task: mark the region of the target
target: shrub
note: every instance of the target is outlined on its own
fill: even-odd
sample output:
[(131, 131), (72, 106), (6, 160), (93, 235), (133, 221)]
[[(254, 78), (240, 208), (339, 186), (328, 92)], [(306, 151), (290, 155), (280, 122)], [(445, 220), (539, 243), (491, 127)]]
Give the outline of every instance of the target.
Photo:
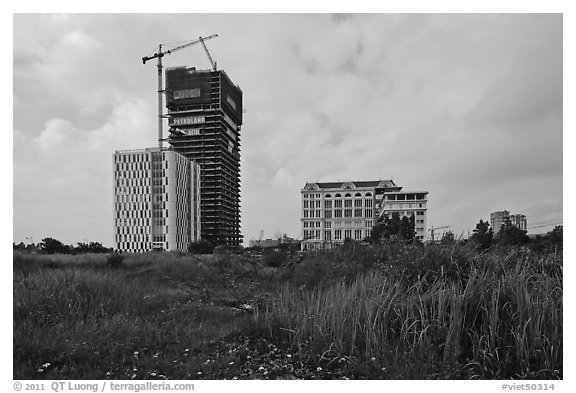
[(278, 249), (269, 248), (265, 248), (262, 252), (262, 256), (263, 264), (268, 267), (272, 267), (276, 268), (282, 266), (288, 260), (288, 256), (286, 252)]
[(125, 256), (120, 253), (121, 252), (115, 251), (107, 257), (106, 264), (109, 267), (114, 268), (118, 268), (123, 266), (124, 257)]

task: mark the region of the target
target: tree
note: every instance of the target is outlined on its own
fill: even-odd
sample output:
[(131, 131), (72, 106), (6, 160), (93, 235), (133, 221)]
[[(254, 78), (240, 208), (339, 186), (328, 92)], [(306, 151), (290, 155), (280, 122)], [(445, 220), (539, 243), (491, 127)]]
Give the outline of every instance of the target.
[(452, 231), (448, 231), (444, 233), (440, 241), (440, 244), (443, 245), (451, 245), (455, 243), (455, 236), (453, 232)]
[(49, 254), (57, 254), (55, 253), (67, 254), (71, 252), (71, 247), (64, 244), (57, 239), (49, 238), (44, 238), (39, 245), (42, 252)]
[(549, 237), (551, 242), (556, 245), (562, 245), (563, 243), (563, 226), (561, 225), (557, 226), (551, 231), (547, 234)]
[(483, 249), (487, 249), (492, 245), (493, 241), (493, 231), (488, 222), (484, 222), (481, 218), (478, 224), (477, 224), (473, 234), (470, 238), (470, 240), (476, 243)]
[(18, 244), (13, 243), (13, 250), (22, 251), (24, 251), (26, 249), (26, 245), (22, 242), (21, 242)]
[(391, 217), (385, 216), (379, 219), (372, 229), (371, 238), (372, 242), (378, 242), (384, 239), (391, 239), (400, 238), (411, 242), (415, 236), (415, 218), (413, 214), (411, 217), (404, 216), (401, 220), (398, 212), (393, 212)]
[(202, 239), (195, 242), (190, 243), (188, 246), (188, 252), (195, 254), (212, 254), (214, 250), (215, 246), (211, 242)]
[(102, 245), (101, 243), (97, 242), (93, 242), (87, 243), (79, 242), (75, 248), (74, 247), (74, 252), (77, 253), (107, 253), (112, 251), (112, 249), (107, 248)]
[(403, 239), (407, 241), (412, 241), (415, 236), (415, 227), (414, 214), (409, 218), (405, 216), (401, 218), (399, 227), (398, 236)]
[(530, 238), (527, 236), (527, 232), (524, 230), (522, 230), (511, 223), (507, 217), (502, 225), (496, 237), (497, 243), (503, 245), (522, 245), (530, 242)]

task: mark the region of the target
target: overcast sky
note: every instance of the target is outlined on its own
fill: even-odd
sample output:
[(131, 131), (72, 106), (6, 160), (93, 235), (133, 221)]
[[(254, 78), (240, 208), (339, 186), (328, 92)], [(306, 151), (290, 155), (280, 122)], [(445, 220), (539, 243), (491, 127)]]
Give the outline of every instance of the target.
[[(301, 189), (307, 181), (328, 181), (392, 179), (406, 191), (429, 191), (428, 228), (449, 225), (457, 235), (473, 230), (479, 219), (489, 219), (490, 212), (503, 209), (527, 215), (529, 232), (547, 232), (563, 220), (562, 14), (365, 14), (343, 15), (315, 14), (163, 14), (50, 15), (18, 14), (14, 16), (13, 61), (13, 241), (37, 242), (50, 235), (68, 244), (89, 240), (113, 246), (112, 193), (112, 155), (115, 150), (156, 146), (156, 62), (142, 64), (141, 57), (152, 54), (159, 43), (172, 43), (218, 33), (219, 37), (206, 42), (215, 61), (243, 91), (245, 110), (241, 139), (241, 194), (242, 230), (246, 243), (261, 233), (270, 238), (278, 231), (301, 238)], [(199, 45), (165, 56), (165, 66), (189, 65), (209, 69), (208, 59)]]

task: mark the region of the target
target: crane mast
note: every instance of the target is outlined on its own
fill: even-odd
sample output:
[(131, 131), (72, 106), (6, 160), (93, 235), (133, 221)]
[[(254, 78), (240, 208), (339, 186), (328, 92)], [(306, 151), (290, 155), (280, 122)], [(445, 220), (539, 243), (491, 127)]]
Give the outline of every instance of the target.
[(217, 37), (217, 33), (206, 37), (199, 37), (199, 39), (174, 48), (172, 49), (163, 51), (162, 48), (163, 44), (159, 44), (158, 51), (151, 56), (145, 56), (141, 58), (144, 65), (147, 61), (156, 58), (158, 59), (157, 65), (158, 75), (158, 146), (161, 150), (163, 146), (163, 93), (164, 93), (162, 77), (163, 73), (162, 57), (166, 55), (199, 43), (202, 44), (214, 71), (217, 71), (216, 65), (211, 56), (205, 44), (205, 41)]

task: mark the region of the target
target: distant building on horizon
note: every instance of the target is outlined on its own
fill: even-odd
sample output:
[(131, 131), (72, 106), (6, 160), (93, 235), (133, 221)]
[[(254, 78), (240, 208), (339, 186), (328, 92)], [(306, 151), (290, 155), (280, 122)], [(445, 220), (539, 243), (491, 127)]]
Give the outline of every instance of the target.
[(149, 148), (147, 149), (116, 151), (113, 156), (114, 174), (114, 241), (116, 249), (126, 252), (172, 251), (186, 251), (189, 243), (200, 240), (200, 165), (171, 149)]
[(498, 211), (491, 213), (490, 218), (490, 224), (492, 228), (495, 235), (500, 231), (501, 227), (505, 222), (508, 219), (512, 225), (522, 230), (527, 231), (527, 220), (525, 215), (521, 214), (510, 214), (510, 212), (506, 210), (502, 211)]
[(302, 199), (302, 215), (301, 220), (303, 237), (301, 250), (312, 250), (329, 249), (342, 244), (346, 238), (359, 241), (371, 236), (372, 227), (381, 216), (398, 212), (400, 217), (414, 215), (415, 221), (416, 239), (426, 241), (427, 191), (409, 192), (404, 191), (391, 180), (377, 180), (375, 181), (359, 181), (307, 183), (301, 191)]

